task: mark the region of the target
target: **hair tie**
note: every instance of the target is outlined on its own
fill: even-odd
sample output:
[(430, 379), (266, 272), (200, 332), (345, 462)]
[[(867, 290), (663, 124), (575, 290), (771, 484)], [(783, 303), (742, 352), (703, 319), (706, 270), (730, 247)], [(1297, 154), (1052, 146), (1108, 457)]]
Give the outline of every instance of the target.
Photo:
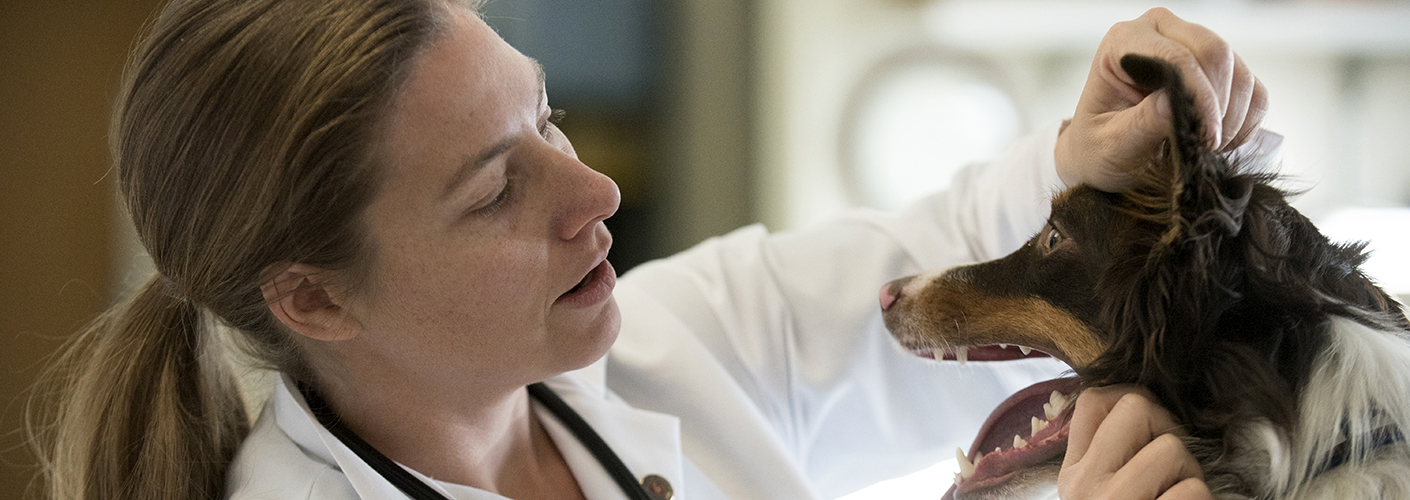
[(180, 302), (190, 302), (189, 298), (178, 284), (162, 273), (158, 273), (157, 278), (164, 294)]

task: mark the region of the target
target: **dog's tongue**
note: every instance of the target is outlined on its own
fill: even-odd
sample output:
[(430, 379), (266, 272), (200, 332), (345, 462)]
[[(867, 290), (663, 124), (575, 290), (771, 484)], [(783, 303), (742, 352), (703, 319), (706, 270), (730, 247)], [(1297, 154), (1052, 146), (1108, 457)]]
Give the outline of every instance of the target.
[(1003, 484), (1013, 478), (1016, 472), (1047, 461), (1065, 452), (1071, 413), (1069, 403), (1081, 389), (1078, 378), (1059, 378), (1038, 383), (1019, 391), (1000, 404), (988, 418), (965, 456), (960, 458), (961, 476), (943, 498), (951, 499), (969, 492), (990, 489)]

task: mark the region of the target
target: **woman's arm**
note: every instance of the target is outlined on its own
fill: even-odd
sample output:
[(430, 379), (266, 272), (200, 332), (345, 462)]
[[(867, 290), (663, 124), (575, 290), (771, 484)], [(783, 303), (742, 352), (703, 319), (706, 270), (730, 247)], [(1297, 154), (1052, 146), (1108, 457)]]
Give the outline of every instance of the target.
[(1004, 255), (1025, 240), (1045, 219), (1049, 194), (1063, 186), (1060, 179), (1119, 189), (1132, 144), (1149, 152), (1169, 125), (1159, 114), (1161, 97), (1141, 95), (1112, 61), (1131, 51), (1172, 58), (1211, 84), (1196, 87), (1220, 122), (1237, 131), (1252, 130), (1267, 104), (1260, 87), (1218, 37), (1186, 37), (1203, 29), (1156, 9), (1142, 19), (1114, 27), (1103, 44), (1071, 125), (1026, 139), (1005, 160), (961, 172), (949, 191), (927, 198), (897, 216), (860, 212), (821, 226), (772, 235), (755, 226), (704, 243), (670, 259), (644, 265), (623, 278), (619, 295), (624, 317), (622, 333), (609, 366), (608, 383), (633, 405), (680, 415), (688, 443), (698, 428), (701, 441), (730, 439), (735, 433), (713, 433), (713, 427), (747, 420), (771, 429), (767, 448), (795, 457), (815, 484), (839, 483), (873, 477), (879, 470), (904, 471), (896, 464), (941, 459), (944, 448), (969, 441), (982, 418), (1005, 394), (1062, 369), (1038, 359), (942, 370), (896, 350), (880, 321), (875, 291), (886, 281), (906, 274)]
[(1000, 367), (973, 363), (961, 369), (937, 370), (932, 363), (899, 351), (881, 322), (876, 292), (885, 282), (905, 275), (1000, 255), (1016, 247), (1043, 223), (1049, 196), (1059, 186), (1052, 153), (1059, 125), (1021, 141), (1002, 161), (970, 167), (955, 179), (952, 190), (934, 195), (897, 214), (860, 210), (823, 225), (771, 235), (757, 225), (711, 240), (671, 258), (641, 266), (622, 278), (617, 296), (623, 312), (623, 331), (609, 359), (608, 384), (635, 406), (679, 415), (688, 442), (694, 428), (708, 435), (697, 439), (714, 443), (731, 442), (740, 432), (711, 434), (713, 428), (757, 423), (778, 440), (774, 444), (755, 439), (754, 450), (770, 449), (791, 457), (827, 496), (945, 459), (957, 445), (966, 444), (990, 410), (1011, 392), (1064, 369), (1056, 362), (1039, 360)]

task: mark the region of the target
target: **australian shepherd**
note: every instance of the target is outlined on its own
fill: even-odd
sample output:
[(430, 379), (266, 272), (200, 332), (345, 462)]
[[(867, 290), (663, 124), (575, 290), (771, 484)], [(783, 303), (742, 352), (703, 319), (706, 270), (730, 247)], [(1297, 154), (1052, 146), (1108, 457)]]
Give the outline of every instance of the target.
[(1127, 55), (1121, 66), (1141, 87), (1168, 92), (1173, 124), (1164, 146), (1141, 168), (1136, 188), (1112, 194), (1081, 185), (1054, 196), (1050, 220), (1026, 245), (1002, 259), (896, 280), (881, 289), (885, 323), (903, 348), (922, 357), (993, 362), (1047, 354), (1070, 364), (1076, 376), (1039, 383), (1010, 397), (987, 419), (970, 449), (959, 457), (961, 472), (947, 496), (962, 500), (1035, 498), (1054, 494), (1076, 393), (1083, 388), (1128, 383), (1147, 387), (1190, 433), (1185, 443), (1202, 466), (1209, 487), (1219, 499), (1410, 499), (1410, 323), (1400, 305), (1359, 271), (1365, 245), (1333, 244), (1288, 203), (1272, 178), (1208, 147), (1191, 97), (1173, 66), (1156, 59)]

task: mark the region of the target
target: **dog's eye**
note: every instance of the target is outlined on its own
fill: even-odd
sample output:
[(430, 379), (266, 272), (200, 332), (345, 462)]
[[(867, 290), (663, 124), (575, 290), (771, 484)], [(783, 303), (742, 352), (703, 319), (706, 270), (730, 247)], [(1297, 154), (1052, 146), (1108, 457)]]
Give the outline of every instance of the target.
[(1049, 227), (1041, 241), (1044, 252), (1049, 252), (1056, 248), (1063, 240), (1062, 234), (1055, 227)]

